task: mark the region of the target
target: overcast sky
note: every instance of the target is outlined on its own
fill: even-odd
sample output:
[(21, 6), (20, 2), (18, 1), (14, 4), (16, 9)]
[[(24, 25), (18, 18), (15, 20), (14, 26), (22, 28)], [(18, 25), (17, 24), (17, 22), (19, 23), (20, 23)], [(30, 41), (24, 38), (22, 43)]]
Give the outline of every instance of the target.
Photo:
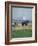
[(12, 17), (13, 19), (24, 20), (32, 20), (32, 8), (23, 8), (13, 7), (12, 10)]

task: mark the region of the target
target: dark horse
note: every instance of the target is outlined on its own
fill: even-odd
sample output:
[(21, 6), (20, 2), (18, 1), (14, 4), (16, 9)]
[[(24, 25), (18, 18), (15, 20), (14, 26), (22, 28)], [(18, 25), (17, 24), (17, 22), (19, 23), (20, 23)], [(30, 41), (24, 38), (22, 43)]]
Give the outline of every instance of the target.
[(26, 27), (27, 26), (29, 22), (28, 19), (27, 21), (23, 21), (22, 24), (23, 27), (25, 23)]

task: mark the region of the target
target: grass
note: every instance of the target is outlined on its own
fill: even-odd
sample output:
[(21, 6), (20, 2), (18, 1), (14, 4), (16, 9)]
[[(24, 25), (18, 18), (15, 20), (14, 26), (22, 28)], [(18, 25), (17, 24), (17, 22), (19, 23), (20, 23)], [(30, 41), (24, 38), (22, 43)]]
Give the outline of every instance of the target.
[(11, 37), (13, 38), (17, 38), (28, 37), (32, 37), (32, 29), (18, 29), (20, 30), (15, 30), (11, 32)]

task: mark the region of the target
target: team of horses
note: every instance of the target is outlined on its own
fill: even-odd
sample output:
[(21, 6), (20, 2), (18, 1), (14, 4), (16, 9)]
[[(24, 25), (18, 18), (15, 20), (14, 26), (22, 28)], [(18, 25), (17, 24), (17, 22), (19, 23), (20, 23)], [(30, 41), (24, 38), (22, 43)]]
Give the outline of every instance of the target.
[[(23, 21), (21, 24), (23, 27), (24, 25), (27, 26), (29, 22), (27, 19), (27, 21)], [(16, 23), (12, 24), (12, 26), (19, 25), (15, 22)]]

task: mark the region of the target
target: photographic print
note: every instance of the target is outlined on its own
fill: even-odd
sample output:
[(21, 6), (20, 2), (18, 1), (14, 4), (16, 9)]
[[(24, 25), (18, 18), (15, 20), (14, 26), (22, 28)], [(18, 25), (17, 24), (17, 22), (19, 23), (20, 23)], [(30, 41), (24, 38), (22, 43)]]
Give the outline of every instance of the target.
[(6, 9), (5, 13), (6, 17), (5, 15), (5, 31), (6, 29), (5, 34), (5, 44), (17, 44), (28, 43), (32, 43), (37, 42), (37, 4), (35, 3), (31, 3), (17, 2), (11, 2), (7, 1), (9, 2), (5, 2), (5, 11)]
[(11, 32), (11, 37), (14, 38), (21, 38), (28, 37), (32, 37), (32, 8), (28, 8), (27, 6), (27, 8), (25, 7), (21, 8), (23, 7), (12, 7), (12, 14), (11, 25), (11, 29), (12, 27)]

